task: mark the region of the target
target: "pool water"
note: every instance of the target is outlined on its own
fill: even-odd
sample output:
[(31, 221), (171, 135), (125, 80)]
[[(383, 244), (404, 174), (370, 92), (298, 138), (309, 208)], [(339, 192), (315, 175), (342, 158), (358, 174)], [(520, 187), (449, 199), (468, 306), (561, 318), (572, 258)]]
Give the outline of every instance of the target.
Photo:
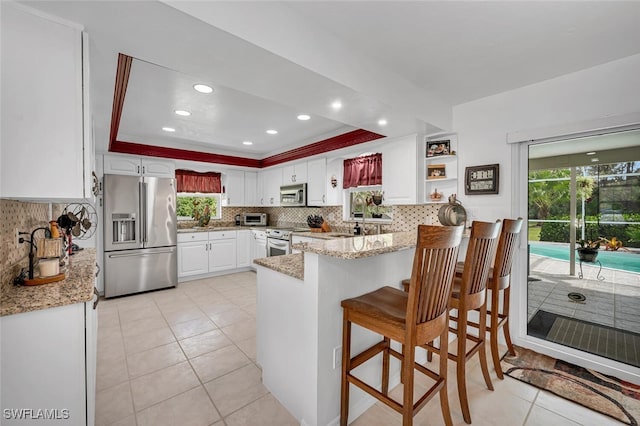
[[(597, 259), (601, 262), (603, 267), (627, 271), (640, 273), (640, 253), (620, 251), (613, 251), (599, 250)], [(535, 242), (530, 242), (530, 253), (538, 255), (562, 260), (569, 261), (569, 256), (570, 250), (568, 244)], [(578, 257), (576, 252), (576, 262), (578, 262)]]

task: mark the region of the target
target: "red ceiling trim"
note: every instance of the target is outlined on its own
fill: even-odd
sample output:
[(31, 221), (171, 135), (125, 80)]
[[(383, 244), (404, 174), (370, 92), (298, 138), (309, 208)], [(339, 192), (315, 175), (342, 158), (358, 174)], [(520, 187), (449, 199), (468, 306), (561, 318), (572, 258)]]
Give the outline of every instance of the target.
[(117, 141), (112, 144), (110, 151), (114, 152), (174, 159), (212, 163), (246, 167), (261, 168), (261, 160), (242, 157), (233, 156), (209, 153), (180, 149), (141, 144), (129, 142)]
[(347, 147), (372, 141), (385, 136), (362, 129), (357, 129), (352, 131), (330, 138), (294, 149), (262, 159), (262, 167), (267, 167), (324, 153)]
[(385, 136), (362, 129), (358, 129), (330, 138), (265, 158), (261, 160), (249, 158), (164, 147), (121, 141), (117, 140), (118, 132), (133, 59), (131, 56), (119, 53), (115, 83), (108, 151), (113, 152), (194, 161), (246, 167), (260, 168), (267, 167), (368, 142), (384, 137)]
[(114, 144), (117, 140), (117, 136), (118, 132), (127, 88), (129, 79), (132, 62), (133, 57), (119, 53), (118, 56), (117, 70), (116, 74), (114, 94), (112, 109), (112, 114), (109, 143), (109, 150), (111, 151)]

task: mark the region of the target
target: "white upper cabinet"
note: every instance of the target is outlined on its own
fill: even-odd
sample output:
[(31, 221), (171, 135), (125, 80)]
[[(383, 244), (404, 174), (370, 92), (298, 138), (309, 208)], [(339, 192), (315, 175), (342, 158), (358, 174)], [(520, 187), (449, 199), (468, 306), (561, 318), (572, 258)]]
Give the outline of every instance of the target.
[(384, 204), (389, 205), (401, 205), (416, 204), (417, 198), (417, 164), (416, 160), (417, 150), (417, 135), (414, 134), (387, 141), (381, 148), (382, 158), (382, 188), (384, 192)]
[(245, 175), (243, 171), (235, 170), (230, 170), (224, 173), (225, 198), (224, 201), (226, 206), (245, 206)]
[(326, 159), (324, 158), (307, 161), (308, 178), (307, 191), (307, 204), (310, 206), (321, 206), (325, 205), (327, 200), (326, 193), (327, 188), (326, 183)]
[[(94, 153), (88, 97), (88, 44), (81, 27), (40, 13), (34, 14), (29, 8), (10, 2), (0, 2), (1, 16), (1, 139), (0, 196), (4, 198), (39, 200), (92, 200), (92, 160)], [(87, 111), (82, 107), (85, 101)]]
[(282, 176), (283, 171), (282, 168), (273, 168), (271, 169), (267, 169), (262, 172), (262, 177), (264, 181), (264, 189), (263, 194), (264, 206), (269, 207), (280, 206), (280, 187), (282, 183)]
[(258, 186), (257, 187), (258, 176), (257, 172), (244, 172), (244, 188), (245, 206), (260, 206), (260, 201), (257, 190)]
[(175, 178), (175, 165), (173, 161), (167, 160), (159, 160), (147, 158), (142, 159), (135, 156), (108, 154), (104, 154), (104, 174), (111, 174), (141, 176), (168, 177)]
[(288, 185), (298, 183), (303, 183), (307, 182), (307, 162), (300, 162), (282, 167), (282, 185)]
[(337, 159), (328, 160), (326, 164), (326, 176), (325, 180), (326, 194), (326, 205), (342, 205), (343, 201), (343, 179), (342, 179), (344, 167), (342, 158)]

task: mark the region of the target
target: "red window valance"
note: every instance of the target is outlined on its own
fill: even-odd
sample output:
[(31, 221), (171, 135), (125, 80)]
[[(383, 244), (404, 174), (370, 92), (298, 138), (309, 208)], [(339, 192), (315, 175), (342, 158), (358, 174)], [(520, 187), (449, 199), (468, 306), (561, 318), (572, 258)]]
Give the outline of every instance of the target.
[(201, 193), (221, 193), (221, 173), (213, 172), (206, 172), (202, 173), (189, 170), (179, 169), (175, 171), (177, 186), (177, 192), (185, 192), (192, 193), (196, 192)]
[(344, 160), (343, 188), (371, 185), (382, 185), (382, 153), (375, 153), (377, 154), (366, 155)]

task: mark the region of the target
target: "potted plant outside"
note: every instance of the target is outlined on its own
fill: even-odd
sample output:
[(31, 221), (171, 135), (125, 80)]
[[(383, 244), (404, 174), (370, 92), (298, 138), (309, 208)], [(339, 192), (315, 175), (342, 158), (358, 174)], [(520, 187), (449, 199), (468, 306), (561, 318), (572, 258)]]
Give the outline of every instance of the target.
[(576, 248), (580, 261), (593, 263), (597, 260), (598, 251), (600, 247), (600, 240), (592, 241), (579, 240), (578, 243), (579, 247)]

